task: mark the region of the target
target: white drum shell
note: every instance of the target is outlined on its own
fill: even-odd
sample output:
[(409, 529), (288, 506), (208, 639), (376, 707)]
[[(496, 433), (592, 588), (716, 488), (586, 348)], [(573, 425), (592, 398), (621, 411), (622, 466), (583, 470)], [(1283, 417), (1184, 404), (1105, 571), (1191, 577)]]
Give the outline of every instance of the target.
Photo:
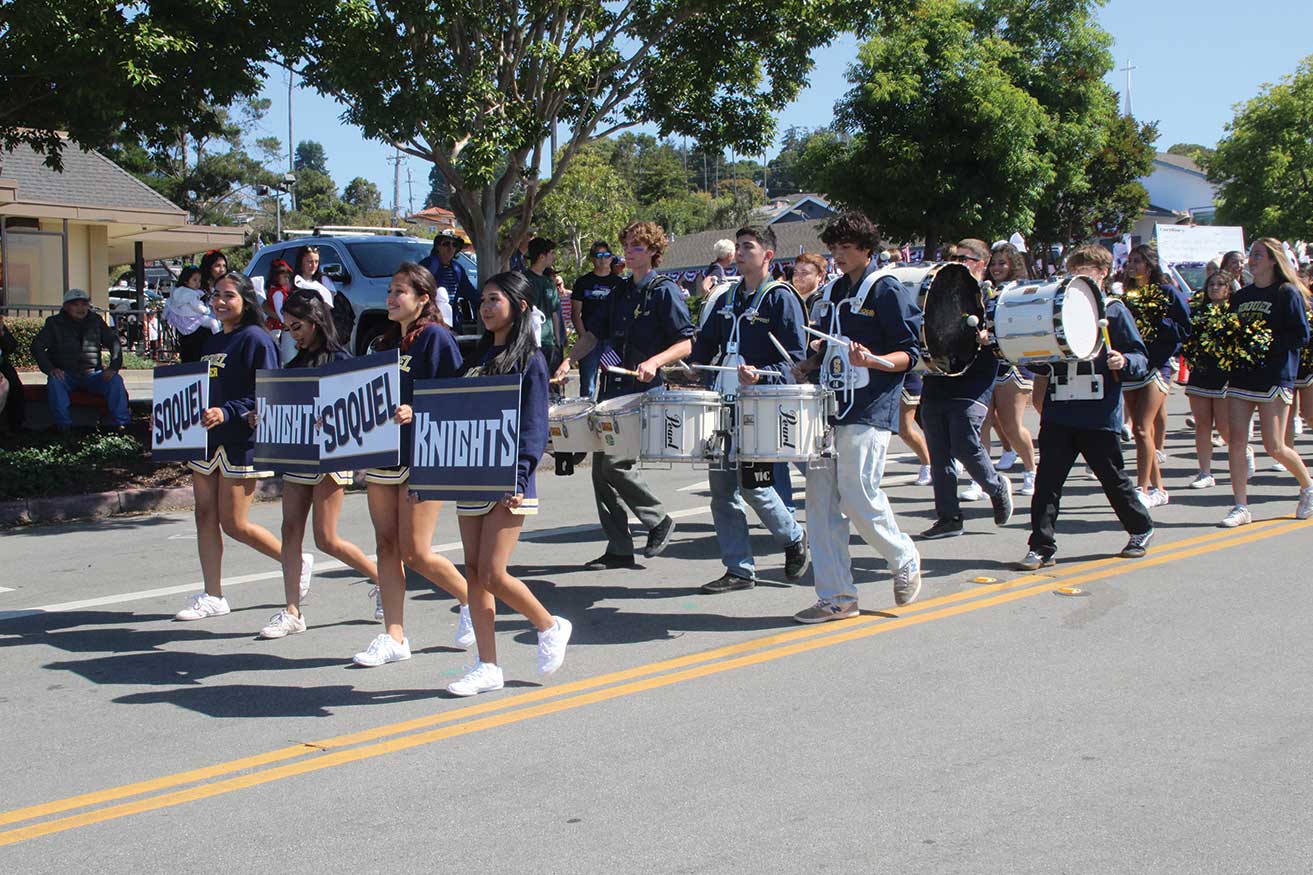
[(705, 462), (721, 419), (722, 398), (717, 392), (704, 390), (657, 389), (643, 395), (641, 404), (642, 420), (639, 457), (642, 461), (680, 463)]
[(621, 461), (638, 459), (641, 445), (641, 404), (644, 396), (640, 393), (620, 396), (599, 402), (590, 415), (590, 422), (601, 445), (601, 451), (607, 455)]
[(555, 453), (584, 453), (603, 450), (603, 444), (593, 429), (590, 421), (595, 405), (590, 399), (577, 399), (551, 405), (548, 415), (549, 431), (549, 449)]
[(826, 394), (819, 386), (808, 384), (789, 385), (756, 385), (743, 387), (736, 401), (735, 457), (742, 462), (796, 462), (805, 463), (820, 457), (826, 428)]
[(991, 332), (999, 356), (1014, 364), (1039, 363), (1090, 359), (1102, 349), (1102, 330), (1098, 323), (1105, 316), (1102, 296), (1093, 282), (1085, 277), (1074, 276), (1055, 282), (1009, 286), (1000, 292), (993, 305)]

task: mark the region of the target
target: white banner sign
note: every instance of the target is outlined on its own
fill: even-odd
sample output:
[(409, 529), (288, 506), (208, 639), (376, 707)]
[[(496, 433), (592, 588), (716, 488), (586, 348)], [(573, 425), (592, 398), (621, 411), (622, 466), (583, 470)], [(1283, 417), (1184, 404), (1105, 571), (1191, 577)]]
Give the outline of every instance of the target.
[(325, 471), (350, 470), (354, 467), (382, 467), (399, 464), (400, 427), (393, 418), (400, 403), (400, 370), (396, 350), (327, 366), (322, 368), (315, 408), (318, 412), (320, 469)]
[(1190, 263), (1206, 263), (1215, 258), (1219, 259), (1228, 251), (1245, 251), (1243, 228), (1232, 226), (1198, 226), (1157, 224), (1155, 237), (1161, 266)]
[(154, 370), (151, 421), (152, 443), (152, 457), (157, 461), (200, 461), (207, 457), (207, 431), (201, 424), (201, 416), (209, 404), (209, 370), (206, 361), (179, 365), (159, 367)]

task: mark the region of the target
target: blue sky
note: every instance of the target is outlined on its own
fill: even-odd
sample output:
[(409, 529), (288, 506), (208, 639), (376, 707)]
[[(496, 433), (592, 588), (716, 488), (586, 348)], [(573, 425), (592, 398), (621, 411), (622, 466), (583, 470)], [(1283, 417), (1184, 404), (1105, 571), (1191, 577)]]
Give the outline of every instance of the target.
[[(1115, 66), (1121, 68), (1131, 61), (1133, 112), (1139, 120), (1160, 122), (1160, 150), (1176, 142), (1215, 143), (1232, 117), (1234, 105), (1255, 96), (1263, 83), (1273, 83), (1295, 70), (1300, 60), (1313, 52), (1308, 0), (1270, 0), (1261, 6), (1261, 16), (1249, 16), (1243, 8), (1214, 0), (1112, 0), (1099, 13), (1100, 24), (1113, 35)], [(293, 98), (294, 138), (319, 140), (326, 148), (330, 172), (340, 187), (355, 176), (363, 176), (379, 185), (385, 207), (392, 204), (393, 179), (388, 146), (365, 140), (357, 129), (340, 121), (341, 106), (298, 87)], [(855, 55), (856, 39), (850, 36), (818, 52), (810, 86), (779, 117), (779, 131), (791, 126), (816, 127), (831, 121), (833, 104), (848, 88), (844, 71)], [(267, 133), (287, 140), (287, 81), (283, 72), (273, 69), (265, 95), (273, 101), (266, 123)], [(403, 156), (401, 202), (407, 208), (406, 169), (413, 177), (416, 209), (421, 206), (428, 187), (428, 164)], [(1125, 84), (1125, 72), (1110, 73), (1109, 82), (1121, 93)]]

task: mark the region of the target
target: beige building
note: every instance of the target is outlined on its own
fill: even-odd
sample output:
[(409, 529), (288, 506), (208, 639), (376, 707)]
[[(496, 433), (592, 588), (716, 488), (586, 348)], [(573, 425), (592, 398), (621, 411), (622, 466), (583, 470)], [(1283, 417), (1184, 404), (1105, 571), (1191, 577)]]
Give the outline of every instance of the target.
[(93, 306), (106, 308), (111, 266), (130, 264), (139, 256), (147, 261), (191, 255), (213, 249), (243, 245), (246, 232), (242, 227), (201, 226), (188, 224), (186, 212), (98, 153), (85, 151), (69, 141), (63, 153), (64, 171), (59, 173), (44, 165), (43, 156), (24, 145), (0, 154), (0, 307), (59, 306), (67, 288), (83, 288), (91, 294)]

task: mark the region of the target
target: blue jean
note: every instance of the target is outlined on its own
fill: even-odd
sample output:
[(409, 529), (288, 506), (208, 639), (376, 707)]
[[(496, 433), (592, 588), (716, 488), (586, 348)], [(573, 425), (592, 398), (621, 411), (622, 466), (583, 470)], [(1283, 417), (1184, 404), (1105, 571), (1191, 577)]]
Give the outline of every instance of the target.
[(961, 508), (957, 493), (958, 481), (954, 459), (960, 461), (968, 476), (993, 498), (999, 496), (1006, 487), (981, 443), (980, 432), (986, 408), (980, 403), (958, 399), (942, 401), (923, 397), (921, 404), (922, 426), (930, 456), (936, 515), (940, 518), (961, 518)]
[(774, 489), (779, 496), (787, 511), (792, 514), (797, 510), (793, 498), (793, 490), (788, 463), (780, 462), (774, 464)]
[(128, 395), (121, 375), (115, 373), (111, 379), (105, 380), (103, 371), (97, 370), (83, 375), (74, 375), (66, 371), (62, 380), (51, 377), (47, 379), (47, 399), (53, 423), (57, 427), (65, 428), (71, 426), (70, 405), (70, 392), (78, 390), (86, 391), (105, 398), (108, 404), (110, 424), (125, 427), (130, 421)]
[(599, 368), (599, 363), (603, 345), (599, 343), (584, 357), (579, 360), (578, 364), (580, 379), (580, 398), (586, 398), (591, 397), (594, 391), (596, 381)]
[(740, 577), (755, 578), (755, 566), (752, 553), (745, 505), (751, 505), (762, 522), (783, 548), (795, 543), (803, 537), (802, 529), (785, 507), (776, 491), (770, 487), (747, 489), (741, 487), (739, 469), (719, 470), (712, 469), (708, 472), (710, 486), (712, 515), (723, 563), (728, 571)]

